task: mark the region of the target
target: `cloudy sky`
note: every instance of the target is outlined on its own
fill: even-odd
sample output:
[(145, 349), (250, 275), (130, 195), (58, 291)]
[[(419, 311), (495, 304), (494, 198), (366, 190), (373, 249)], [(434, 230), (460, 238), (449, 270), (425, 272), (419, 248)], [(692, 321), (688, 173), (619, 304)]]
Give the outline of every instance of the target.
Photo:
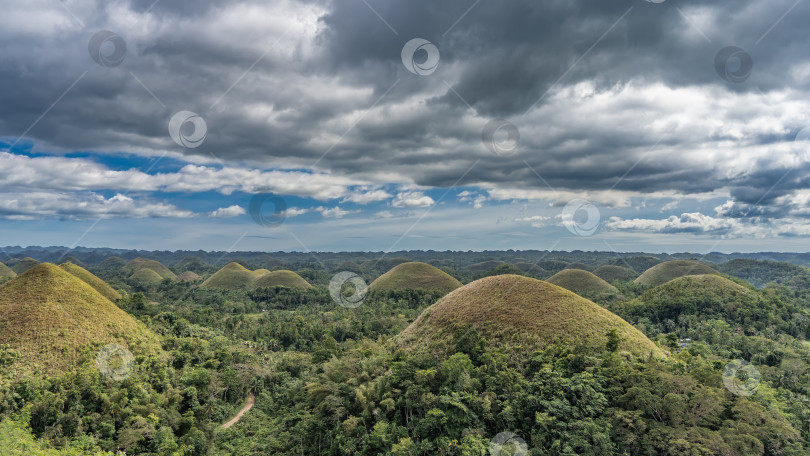
[(808, 251), (810, 236), (810, 31), (810, 2), (791, 0), (461, 0), (333, 0), (227, 1), (137, 0), (12, 0), (5, 2), (0, 37), (0, 223), (4, 245), (53, 245), (164, 249), (312, 250), (491, 249), (566, 249), (636, 251)]

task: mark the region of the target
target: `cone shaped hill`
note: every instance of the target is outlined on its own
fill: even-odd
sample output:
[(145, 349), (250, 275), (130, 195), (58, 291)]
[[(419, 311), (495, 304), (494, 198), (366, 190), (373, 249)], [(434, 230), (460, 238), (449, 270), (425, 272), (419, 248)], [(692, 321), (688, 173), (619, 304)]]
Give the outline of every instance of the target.
[(69, 368), (81, 360), (93, 360), (100, 348), (107, 344), (114, 343), (124, 346), (135, 354), (157, 353), (160, 348), (157, 336), (118, 307), (87, 283), (56, 265), (43, 263), (12, 280), (0, 286), (0, 341), (19, 353), (19, 357), (3, 369), (53, 374)]
[(418, 290), (435, 291), (443, 293), (447, 293), (462, 286), (461, 282), (443, 271), (426, 263), (416, 262), (401, 263), (372, 282), (369, 286), (369, 290), (381, 292), (405, 290)]
[(22, 274), (28, 270), (39, 264), (39, 261), (29, 257), (24, 258), (24, 259), (17, 261), (12, 268), (14, 272), (18, 275)]
[(60, 265), (61, 268), (82, 280), (108, 299), (114, 302), (122, 297), (120, 293), (112, 288), (105, 282), (85, 269), (75, 264), (67, 262)]
[(313, 287), (306, 280), (296, 273), (288, 270), (278, 270), (276, 271), (268, 272), (258, 277), (253, 284), (253, 288), (274, 287), (279, 286), (291, 288), (305, 289)]
[(719, 274), (716, 270), (702, 263), (696, 261), (684, 260), (673, 260), (658, 264), (648, 269), (637, 278), (635, 279), (635, 283), (650, 287), (655, 287), (676, 278), (688, 275)]
[(147, 269), (153, 271), (163, 279), (170, 279), (175, 280), (176, 278), (175, 274), (163, 264), (157, 261), (141, 258), (136, 258), (125, 265), (124, 268), (127, 274), (132, 275), (142, 270)]
[(581, 296), (589, 297), (594, 296), (615, 295), (619, 295), (619, 290), (609, 283), (588, 271), (577, 269), (564, 269), (546, 280), (548, 282), (554, 284), (573, 292)]
[(294, 272), (286, 270), (270, 271), (263, 269), (252, 271), (233, 261), (218, 271), (202, 283), (201, 287), (208, 288), (231, 289), (251, 289), (259, 287), (272, 287), (281, 286), (291, 288), (298, 288), (302, 289), (311, 288), (311, 285), (299, 275)]
[(153, 285), (161, 283), (164, 279), (158, 273), (151, 269), (147, 268), (143, 268), (136, 271), (128, 278), (135, 282), (141, 285)]
[(607, 341), (607, 332), (615, 329), (621, 339), (619, 349), (643, 358), (664, 356), (663, 351), (639, 331), (618, 316), (590, 301), (553, 284), (519, 275), (502, 275), (483, 278), (455, 290), (429, 307), (407, 328), (399, 335), (401, 345), (415, 349), (445, 349), (451, 347), (457, 331), (472, 328), (491, 343), (509, 350), (514, 347), (523, 354), (560, 342), (603, 350)]
[(758, 292), (721, 276), (710, 274), (679, 277), (647, 291), (637, 298), (611, 307), (611, 309), (631, 320), (644, 317), (657, 324), (667, 320), (678, 321), (682, 315), (695, 315), (702, 319), (711, 319), (720, 318), (732, 321), (740, 319), (741, 315), (752, 316), (763, 309)]

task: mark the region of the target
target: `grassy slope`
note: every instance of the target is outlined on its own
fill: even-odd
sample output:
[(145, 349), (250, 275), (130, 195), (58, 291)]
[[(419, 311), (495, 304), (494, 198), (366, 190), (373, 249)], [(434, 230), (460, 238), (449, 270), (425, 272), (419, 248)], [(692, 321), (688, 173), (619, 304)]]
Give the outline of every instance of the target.
[(619, 294), (619, 290), (602, 279), (590, 272), (579, 269), (564, 269), (546, 280), (546, 281), (581, 295)]
[(79, 278), (92, 287), (109, 300), (114, 301), (122, 298), (121, 294), (110, 286), (104, 281), (83, 268), (72, 263), (63, 263), (60, 267), (69, 273)]
[(177, 280), (182, 281), (194, 281), (199, 279), (200, 277), (199, 275), (191, 271), (187, 271), (180, 274), (177, 276)]
[(156, 284), (160, 283), (164, 279), (158, 273), (151, 269), (147, 268), (143, 268), (138, 270), (129, 277), (134, 280), (143, 284)]
[(36, 260), (30, 257), (26, 257), (15, 264), (12, 269), (17, 275), (21, 275), (28, 270), (39, 264), (40, 263)]
[(154, 260), (150, 260), (142, 258), (136, 258), (125, 265), (125, 269), (129, 274), (133, 274), (138, 271), (144, 269), (149, 269), (157, 273), (163, 279), (168, 278), (173, 280), (177, 278), (174, 273), (160, 262)]
[(448, 274), (435, 267), (425, 263), (413, 262), (398, 265), (372, 282), (368, 288), (373, 291), (387, 291), (413, 289), (434, 290), (446, 293), (462, 286), (460, 282)]
[(633, 280), (638, 277), (639, 274), (632, 270), (626, 267), (613, 265), (603, 265), (593, 271), (594, 275), (610, 283), (616, 280), (624, 282)]
[(605, 334), (612, 329), (616, 329), (622, 340), (619, 348), (642, 357), (653, 356), (665, 356), (663, 352), (643, 334), (621, 318), (596, 304), (556, 285), (519, 275), (504, 275), (483, 278), (452, 292), (424, 311), (417, 320), (400, 334), (400, 341), (407, 346), (417, 348), (450, 343), (456, 330), (471, 325), (492, 343), (506, 347), (517, 347), (525, 353), (559, 342), (580, 344), (602, 349), (607, 341)]
[(19, 359), (5, 370), (17, 370), (25, 372), (40, 371), (51, 374), (62, 371), (80, 359), (83, 351), (93, 360), (97, 349), (109, 343), (117, 343), (128, 348), (134, 353), (156, 352), (159, 348), (158, 337), (83, 281), (53, 264), (43, 263), (0, 287), (0, 340), (21, 353)]
[(654, 287), (679, 277), (687, 275), (718, 274), (718, 271), (704, 264), (695, 261), (683, 260), (674, 260), (658, 264), (647, 270), (634, 280), (635, 282), (649, 287)]
[(704, 316), (708, 318), (727, 317), (735, 312), (743, 306), (756, 307), (759, 298), (757, 292), (721, 276), (711, 274), (683, 276), (672, 280), (647, 291), (637, 298), (611, 307), (615, 311), (623, 315), (632, 315), (645, 316), (654, 321), (661, 321), (665, 319), (677, 320), (678, 316), (685, 314), (695, 314)]
[(253, 285), (254, 288), (267, 287), (284, 286), (282, 287), (305, 289), (313, 287), (308, 282), (295, 272), (287, 270), (279, 270), (277, 271), (269, 272), (256, 279)]
[(17, 276), (17, 274), (10, 268), (4, 264), (0, 262), (0, 277), (8, 277), (12, 278)]
[(232, 262), (222, 268), (202, 283), (200, 287), (209, 288), (234, 289), (250, 287), (256, 278), (250, 270), (238, 263)]

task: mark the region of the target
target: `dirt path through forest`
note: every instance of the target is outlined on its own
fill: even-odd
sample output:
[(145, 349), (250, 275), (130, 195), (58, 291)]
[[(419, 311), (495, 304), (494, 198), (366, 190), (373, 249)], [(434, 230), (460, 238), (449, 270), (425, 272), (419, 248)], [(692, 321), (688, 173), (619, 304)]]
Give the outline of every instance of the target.
[(230, 420), (226, 423), (221, 426), (226, 429), (237, 423), (244, 414), (250, 410), (253, 406), (255, 402), (255, 397), (252, 392), (248, 397), (247, 404)]

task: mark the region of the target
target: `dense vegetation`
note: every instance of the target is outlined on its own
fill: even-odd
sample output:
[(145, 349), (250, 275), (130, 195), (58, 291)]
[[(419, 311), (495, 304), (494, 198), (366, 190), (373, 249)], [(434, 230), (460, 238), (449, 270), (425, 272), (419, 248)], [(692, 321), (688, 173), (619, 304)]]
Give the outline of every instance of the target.
[[(650, 357), (626, 348), (646, 338), (632, 328), (597, 322), (616, 317), (565, 290), (518, 276), (495, 277), (454, 291), (403, 289), (370, 291), (357, 309), (346, 308), (334, 302), (327, 287), (335, 271), (352, 269), (369, 284), (386, 271), (418, 256), (373, 261), (356, 254), (352, 264), (272, 261), (243, 261), (245, 269), (293, 270), (313, 288), (263, 287), (206, 288), (198, 286), (222, 267), (185, 255), (167, 272), (150, 262), (135, 262), (139, 269), (116, 257), (75, 258), (124, 296), (115, 303), (157, 336), (159, 351), (136, 353), (132, 374), (117, 380), (102, 375), (92, 358), (72, 369), (43, 375), (11, 375), (8, 369), (20, 356), (19, 350), (0, 345), (0, 448), (19, 455), (153, 454), (158, 455), (481, 455), (490, 454), (493, 437), (513, 432), (512, 443), (524, 441), (528, 455), (713, 455), (804, 455), (810, 453), (810, 370), (810, 293), (794, 280), (781, 280), (767, 264), (717, 265), (722, 273), (768, 276), (763, 289), (715, 275), (686, 276), (652, 288), (621, 274), (611, 281), (624, 298), (604, 304), (655, 342), (663, 355)], [(507, 273), (546, 278), (579, 261), (594, 269), (608, 263), (626, 267), (662, 261), (639, 255), (618, 260), (581, 251), (551, 259), (519, 251), (521, 261), (498, 263), (509, 255), (455, 257), (432, 264), (461, 282)], [(441, 350), (410, 342), (402, 334), (420, 315), (426, 321), (448, 313), (435, 302), (453, 303), (453, 325), (442, 326), (441, 336), (425, 339), (439, 343)], [(728, 386), (724, 368), (737, 359), (747, 360), (761, 377), (742, 393)], [(538, 333), (566, 321), (556, 332), (580, 336), (529, 347), (517, 331)], [(256, 404), (234, 427), (222, 428), (252, 393)], [(135, 272), (161, 270), (161, 281), (138, 281)], [(186, 270), (200, 274), (200, 280), (174, 280)], [(500, 455), (514, 455), (519, 445), (506, 444)], [(589, 334), (585, 336), (575, 324), (587, 321)], [(20, 291), (8, 304), (27, 302)]]

